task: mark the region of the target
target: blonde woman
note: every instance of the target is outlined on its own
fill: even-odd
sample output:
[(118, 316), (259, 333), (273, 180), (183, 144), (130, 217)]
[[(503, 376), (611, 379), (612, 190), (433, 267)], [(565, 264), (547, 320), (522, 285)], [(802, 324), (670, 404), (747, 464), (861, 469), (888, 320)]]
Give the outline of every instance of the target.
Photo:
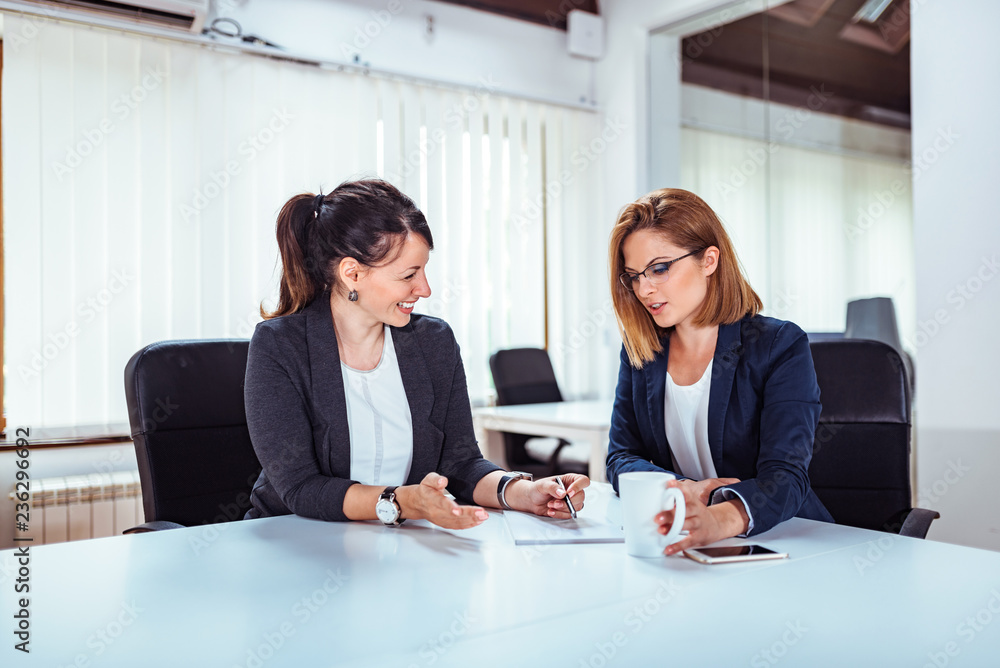
[[(806, 334), (796, 324), (759, 315), (762, 303), (742, 273), (728, 235), (715, 212), (695, 194), (679, 189), (660, 189), (623, 207), (611, 235), (609, 254), (613, 303), (624, 343), (610, 435), (607, 475), (617, 491), (619, 474), (631, 471), (669, 471), (679, 478), (668, 485), (679, 487), (685, 495), (687, 537), (665, 549), (667, 556), (729, 537), (759, 534), (794, 516), (826, 521), (834, 521), (810, 487), (807, 471), (822, 405)], [(672, 511), (655, 516), (663, 534), (672, 526)]]

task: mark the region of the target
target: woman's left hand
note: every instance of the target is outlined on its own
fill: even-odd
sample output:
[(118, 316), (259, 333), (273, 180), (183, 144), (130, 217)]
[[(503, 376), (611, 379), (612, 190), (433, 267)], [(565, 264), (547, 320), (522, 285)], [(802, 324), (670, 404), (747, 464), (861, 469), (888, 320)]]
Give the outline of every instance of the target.
[[(694, 488), (680, 485), (676, 480), (670, 480), (666, 486), (681, 489), (685, 502), (685, 518), (683, 528), (689, 534), (681, 540), (668, 546), (663, 553), (668, 556), (676, 554), (686, 549), (707, 545), (723, 539), (735, 536), (744, 532), (748, 524), (748, 517), (742, 502), (737, 499), (709, 506), (703, 502)], [(658, 531), (665, 535), (672, 526), (674, 511), (668, 510), (657, 514), (654, 519), (660, 525)]]
[[(522, 480), (511, 483), (515, 487), (507, 493), (508, 501), (513, 508), (539, 515), (568, 520), (571, 516), (563, 498), (568, 494), (576, 511), (583, 509), (585, 494), (584, 489), (589, 486), (590, 480), (585, 474), (567, 473), (560, 476), (544, 478), (530, 482)], [(558, 477), (566, 487), (565, 493), (557, 481)], [(515, 499), (509, 498), (513, 491)]]

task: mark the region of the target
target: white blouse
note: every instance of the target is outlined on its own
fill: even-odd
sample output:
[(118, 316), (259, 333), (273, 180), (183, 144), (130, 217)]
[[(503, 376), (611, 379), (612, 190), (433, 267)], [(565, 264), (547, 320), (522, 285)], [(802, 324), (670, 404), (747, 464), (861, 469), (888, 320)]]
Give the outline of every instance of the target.
[(345, 389), (351, 449), (350, 478), (366, 485), (403, 485), (407, 479), (412, 461), (413, 437), (412, 420), (389, 328), (386, 324), (384, 331), (384, 344), (381, 359), (374, 369), (366, 371), (358, 370), (341, 363)]
[(708, 366), (700, 379), (690, 386), (678, 386), (667, 372), (666, 377), (665, 406), (665, 426), (666, 434), (675, 463), (677, 472), (684, 477), (700, 480), (717, 477), (715, 466), (711, 456), (708, 437), (708, 411), (713, 360), (709, 362)]
[[(699, 480), (718, 477), (710, 449), (708, 435), (708, 413), (712, 371), (714, 359), (708, 365), (702, 377), (689, 387), (675, 384), (669, 373), (666, 374), (665, 409), (665, 429), (676, 472), (684, 477)], [(754, 520), (749, 506), (740, 494), (730, 489), (717, 489), (712, 496), (711, 503), (738, 498), (744, 504), (749, 520), (747, 532), (738, 536), (743, 537), (753, 530)]]

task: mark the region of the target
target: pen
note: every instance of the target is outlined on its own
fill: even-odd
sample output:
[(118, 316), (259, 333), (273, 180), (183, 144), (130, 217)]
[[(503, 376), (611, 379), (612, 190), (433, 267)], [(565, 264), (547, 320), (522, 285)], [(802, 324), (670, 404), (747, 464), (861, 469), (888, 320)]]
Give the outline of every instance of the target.
[[(564, 499), (572, 519), (577, 519), (577, 512), (571, 501), (570, 497), (567, 493)], [(561, 478), (562, 477), (557, 477), (557, 481), (562, 489), (566, 492), (566, 488)]]

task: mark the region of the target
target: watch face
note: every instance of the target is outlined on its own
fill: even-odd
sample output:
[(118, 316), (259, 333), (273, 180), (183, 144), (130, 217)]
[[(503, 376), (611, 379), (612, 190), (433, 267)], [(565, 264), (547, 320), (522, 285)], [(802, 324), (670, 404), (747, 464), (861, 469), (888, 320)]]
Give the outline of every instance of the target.
[(376, 505), (376, 514), (379, 520), (385, 523), (392, 523), (398, 520), (396, 506), (392, 502), (386, 499), (380, 499)]

